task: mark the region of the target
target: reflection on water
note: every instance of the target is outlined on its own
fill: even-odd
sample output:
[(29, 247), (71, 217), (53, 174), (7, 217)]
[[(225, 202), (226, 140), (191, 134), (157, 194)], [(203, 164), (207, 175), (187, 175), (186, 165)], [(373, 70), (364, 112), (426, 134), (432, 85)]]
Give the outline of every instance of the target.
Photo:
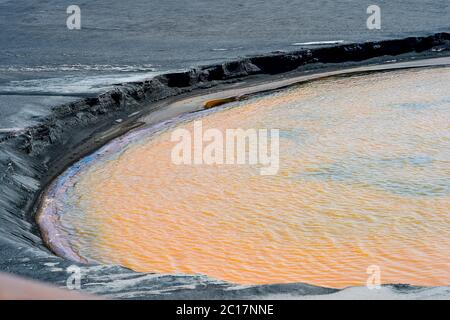
[[(408, 283), (420, 285), (448, 285), (450, 280), (450, 125), (449, 68), (394, 72), (317, 81), (300, 87), (238, 103), (203, 116), (203, 128), (280, 128), (280, 172), (274, 176), (260, 176), (258, 168), (246, 165), (176, 166), (170, 162), (170, 130), (134, 143), (91, 164), (83, 171), (69, 179), (59, 181), (61, 187), (67, 188), (63, 197), (56, 198), (61, 219), (59, 227), (74, 248), (85, 258), (110, 263), (118, 263), (139, 271), (170, 273), (200, 273), (242, 284), (299, 282), (336, 287), (366, 284), (368, 265), (379, 265), (382, 283)], [(192, 119), (177, 125), (192, 129)]]

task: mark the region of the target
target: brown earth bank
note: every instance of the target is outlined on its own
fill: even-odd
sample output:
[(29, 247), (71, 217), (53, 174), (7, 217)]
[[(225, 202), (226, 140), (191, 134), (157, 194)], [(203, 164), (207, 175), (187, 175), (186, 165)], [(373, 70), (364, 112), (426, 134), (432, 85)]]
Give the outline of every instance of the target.
[[(140, 125), (140, 118), (145, 115), (164, 114), (165, 108), (175, 101), (222, 91), (283, 81), (299, 76), (382, 63), (394, 60), (398, 62), (449, 56), (450, 34), (440, 33), (427, 37), (413, 37), (404, 39), (341, 45), (258, 56), (187, 70), (183, 72), (160, 75), (146, 81), (120, 84), (108, 92), (55, 107), (51, 115), (40, 120), (40, 124), (19, 131), (2, 133), (0, 137), (0, 270), (51, 283), (57, 286), (64, 286), (70, 274), (66, 268), (76, 263), (57, 256), (48, 249), (35, 222), (35, 213), (45, 187), (68, 166), (112, 139)], [(298, 283), (278, 285), (238, 286), (199, 275), (180, 275), (140, 274), (120, 266), (90, 265), (80, 264), (82, 271), (82, 291), (119, 298), (164, 299), (178, 298), (199, 299), (264, 298), (277, 296), (290, 297), (342, 294), (339, 290)], [(406, 285), (389, 285), (384, 287), (384, 296), (420, 298), (450, 296), (449, 287), (423, 288)], [(194, 110), (177, 110), (178, 114)], [(173, 115), (170, 110), (166, 112), (165, 117)], [(4, 290), (6, 286), (0, 282), (0, 288)], [(360, 292), (353, 297), (364, 297)], [(342, 292), (354, 292), (345, 288)]]
[(99, 299), (91, 295), (83, 294), (76, 291), (71, 291), (59, 288), (40, 282), (26, 279), (12, 275), (0, 273), (0, 300), (86, 300)]

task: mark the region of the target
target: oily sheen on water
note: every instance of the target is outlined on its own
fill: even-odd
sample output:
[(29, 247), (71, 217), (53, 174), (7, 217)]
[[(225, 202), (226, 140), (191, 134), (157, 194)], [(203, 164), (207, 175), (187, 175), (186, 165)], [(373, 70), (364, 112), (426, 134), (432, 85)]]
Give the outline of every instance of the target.
[[(241, 284), (301, 282), (332, 287), (366, 284), (368, 266), (379, 268), (381, 283), (407, 283), (419, 285), (447, 285), (450, 281), (450, 68), (441, 68), (383, 73), (317, 81), (280, 92), (237, 103), (177, 124), (166, 130), (129, 143), (125, 148), (96, 161), (60, 184), (66, 187), (65, 197), (52, 199), (57, 203), (59, 219), (57, 227), (74, 250), (87, 260), (125, 265), (137, 271), (167, 273), (199, 273)], [(276, 175), (260, 175), (258, 165), (174, 165), (171, 160), (171, 132), (176, 128), (193, 129), (193, 120), (202, 120), (203, 128), (217, 128), (224, 132), (230, 128), (280, 129), (279, 170)]]

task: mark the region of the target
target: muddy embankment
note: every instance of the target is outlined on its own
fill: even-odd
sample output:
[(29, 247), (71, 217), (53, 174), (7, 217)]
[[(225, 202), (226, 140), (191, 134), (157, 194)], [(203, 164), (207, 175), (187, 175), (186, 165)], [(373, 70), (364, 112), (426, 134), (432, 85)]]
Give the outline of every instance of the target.
[[(74, 263), (55, 255), (46, 247), (35, 221), (35, 214), (42, 192), (49, 182), (75, 161), (93, 151), (110, 140), (139, 125), (138, 117), (161, 109), (174, 100), (189, 96), (217, 91), (232, 85), (245, 85), (300, 75), (305, 72), (320, 72), (394, 60), (405, 61), (413, 59), (448, 56), (450, 52), (450, 33), (441, 33), (426, 37), (413, 37), (404, 39), (304, 49), (287, 53), (282, 52), (246, 58), (215, 65), (200, 67), (182, 72), (161, 75), (143, 82), (119, 84), (112, 90), (94, 97), (87, 98), (54, 107), (50, 116), (43, 118), (38, 125), (21, 130), (0, 133), (0, 270), (64, 286), (69, 275), (65, 269)], [(108, 295), (119, 298), (220, 298), (295, 297), (306, 295), (361, 295), (365, 288), (354, 288), (341, 291), (302, 284), (269, 285), (242, 287), (198, 275), (176, 275), (140, 274), (119, 266), (93, 265), (80, 265), (82, 269), (82, 289), (92, 293)], [(386, 286), (377, 294), (396, 297), (422, 297), (450, 295), (450, 288), (421, 288), (404, 285)]]

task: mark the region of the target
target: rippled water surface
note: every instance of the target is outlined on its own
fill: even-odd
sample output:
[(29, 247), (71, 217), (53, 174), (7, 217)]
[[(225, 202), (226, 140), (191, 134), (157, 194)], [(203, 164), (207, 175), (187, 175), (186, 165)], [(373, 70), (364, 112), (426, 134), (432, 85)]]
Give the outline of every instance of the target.
[[(420, 285), (449, 285), (450, 278), (450, 68), (394, 72), (321, 80), (280, 92), (237, 103), (207, 114), (200, 114), (204, 128), (280, 128), (280, 170), (276, 176), (261, 176), (257, 167), (245, 165), (173, 165), (169, 158), (174, 142), (170, 141), (171, 128), (151, 137), (147, 135), (115, 151), (85, 159), (59, 179), (55, 188), (54, 203), (60, 217), (58, 229), (80, 255), (90, 260), (122, 264), (138, 271), (172, 273), (200, 273), (242, 284), (300, 282), (336, 287), (366, 284), (368, 265), (380, 266), (382, 283), (408, 283)], [(192, 118), (175, 125), (192, 131)]]

